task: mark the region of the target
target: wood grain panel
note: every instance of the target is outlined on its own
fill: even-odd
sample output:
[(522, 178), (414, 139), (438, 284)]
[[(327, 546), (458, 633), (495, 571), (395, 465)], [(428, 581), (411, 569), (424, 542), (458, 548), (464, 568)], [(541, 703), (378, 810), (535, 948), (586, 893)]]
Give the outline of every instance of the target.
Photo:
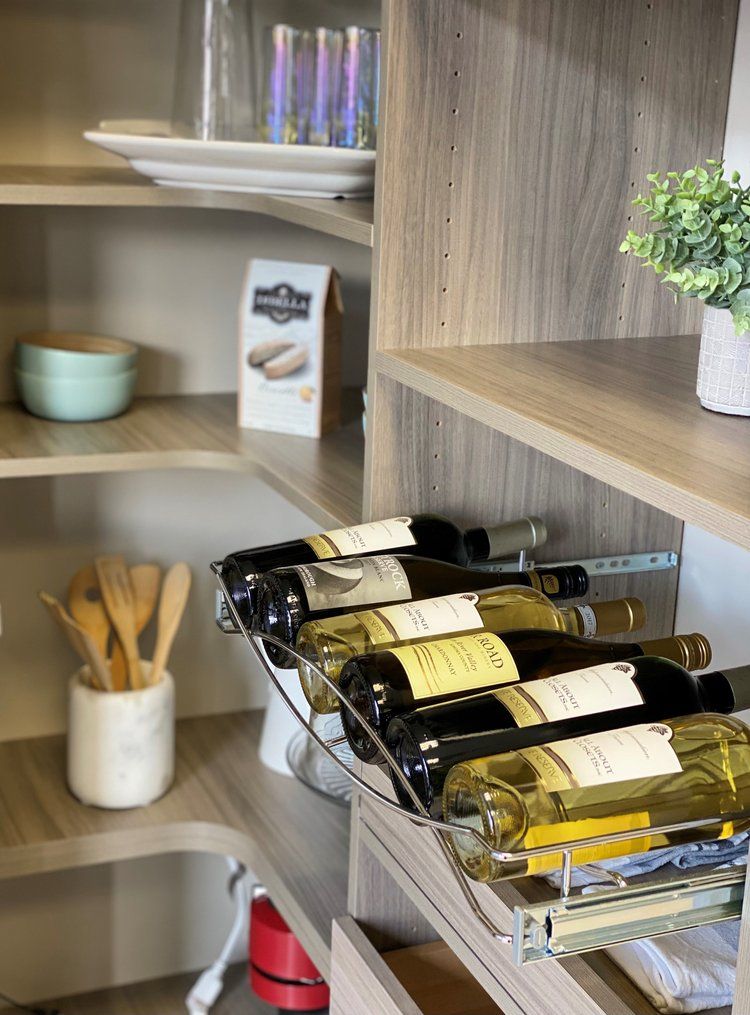
[(330, 1015), (422, 1015), (420, 1009), (396, 977), (388, 969), (378, 953), (354, 920), (350, 916), (334, 921), (333, 930), (331, 994)]
[(372, 946), (381, 951), (434, 941), (437, 935), (432, 927), (404, 893), (399, 891), (389, 872), (359, 839), (360, 820), (359, 815), (360, 796), (355, 792), (352, 802), (352, 822), (350, 842), (350, 863), (348, 897), (348, 911), (357, 918), (358, 923), (365, 931)]
[(114, 419), (91, 423), (55, 423), (31, 416), (15, 403), (0, 404), (0, 478), (175, 468), (201, 468), (254, 473), (325, 527), (361, 521), (364, 445), (359, 420), (318, 440), (242, 429), (236, 427), (236, 395), (195, 395), (137, 399), (130, 411)]
[(366, 246), (373, 245), (373, 201), (366, 199), (294, 198), (261, 194), (247, 194), (154, 185), (144, 177), (127, 168), (75, 166), (14, 166), (0, 166), (0, 205), (106, 207), (205, 208), (263, 214)]
[(474, 347), (403, 352), (380, 356), (379, 365), (385, 372), (480, 421), (682, 519), (750, 548), (750, 449), (747, 420), (702, 409), (695, 394), (698, 352), (698, 338), (680, 337), (516, 346)]
[[(467, 524), (490, 523), (536, 513), (546, 520), (549, 531), (548, 543), (533, 554), (536, 560), (543, 563), (606, 554), (620, 554), (681, 548), (681, 524), (678, 520), (490, 428), (393, 380), (381, 378), (376, 420), (379, 436), (373, 462), (371, 515), (380, 517), (406, 510), (439, 511)], [(650, 621), (641, 636), (661, 636), (672, 632), (677, 576), (677, 571), (592, 578), (590, 599), (608, 599), (626, 595), (639, 595), (647, 604)]]
[(258, 760), (257, 749), (263, 713), (253, 712), (181, 720), (177, 725), (176, 783), (164, 797), (148, 807), (122, 811), (108, 811), (82, 805), (70, 794), (65, 783), (65, 738), (56, 736), (0, 744), (0, 879), (169, 852), (200, 851), (236, 857), (257, 875), (317, 966), (327, 978), (330, 972), (331, 919), (346, 912), (349, 816), (347, 810), (309, 790), (299, 782), (273, 773)]
[[(688, 301), (677, 305), (617, 250), (632, 210), (630, 203), (652, 168), (679, 168), (722, 151), (738, 0), (564, 0), (390, 0), (379, 170), (383, 195), (377, 257), (378, 346), (410, 347), (583, 339), (695, 331), (701, 308)], [(685, 96), (690, 95), (690, 116), (685, 116)]]
[(331, 988), (331, 1015), (503, 1015), (443, 941), (403, 948), (380, 955), (354, 919), (347, 917), (333, 922), (333, 974)]

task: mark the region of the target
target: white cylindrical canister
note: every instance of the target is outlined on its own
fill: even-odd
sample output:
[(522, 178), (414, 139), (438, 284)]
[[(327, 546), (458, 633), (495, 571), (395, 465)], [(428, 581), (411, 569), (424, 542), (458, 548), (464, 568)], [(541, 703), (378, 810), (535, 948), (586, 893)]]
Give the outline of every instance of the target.
[[(175, 695), (173, 678), (166, 670), (157, 684), (133, 691), (106, 692), (93, 689), (87, 681), (88, 667), (84, 667), (71, 678), (69, 688), (69, 713), (67, 747), (67, 774), (69, 788), (82, 803), (112, 809), (122, 809), (147, 805), (162, 796), (174, 781), (174, 762)], [(148, 678), (151, 663), (142, 661), (143, 677)]]

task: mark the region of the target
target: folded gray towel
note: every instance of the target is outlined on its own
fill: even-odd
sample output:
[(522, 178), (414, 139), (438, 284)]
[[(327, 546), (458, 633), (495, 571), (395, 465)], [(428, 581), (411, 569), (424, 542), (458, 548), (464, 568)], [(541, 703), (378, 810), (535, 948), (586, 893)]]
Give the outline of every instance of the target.
[[(705, 842), (691, 843), (605, 861), (597, 865), (603, 869), (617, 872), (627, 878), (653, 871), (670, 864), (679, 869), (689, 869), (708, 864), (727, 864), (747, 862), (750, 832), (743, 832), (724, 840)], [(597, 883), (602, 880), (575, 867), (573, 871), (572, 886), (577, 887)], [(560, 883), (559, 872), (546, 879), (557, 888)]]

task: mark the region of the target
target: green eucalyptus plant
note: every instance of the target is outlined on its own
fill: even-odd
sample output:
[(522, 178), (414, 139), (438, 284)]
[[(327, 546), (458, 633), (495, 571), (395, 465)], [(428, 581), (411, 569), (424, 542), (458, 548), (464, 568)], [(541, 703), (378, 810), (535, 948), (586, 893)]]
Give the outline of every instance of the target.
[(707, 160), (708, 169), (698, 166), (684, 173), (668, 172), (662, 181), (658, 172), (647, 174), (652, 187), (646, 197), (640, 195), (632, 202), (658, 226), (643, 236), (630, 230), (619, 249), (644, 259), (644, 266), (652, 267), (666, 285), (678, 296), (698, 297), (710, 306), (730, 309), (738, 336), (750, 330), (750, 188), (740, 186), (740, 174), (735, 171), (729, 181), (723, 178), (724, 161)]

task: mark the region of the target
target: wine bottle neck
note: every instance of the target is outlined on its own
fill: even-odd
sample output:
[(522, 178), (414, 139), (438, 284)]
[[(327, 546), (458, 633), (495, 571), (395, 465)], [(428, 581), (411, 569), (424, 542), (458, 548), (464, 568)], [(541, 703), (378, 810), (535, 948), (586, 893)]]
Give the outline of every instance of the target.
[(731, 703), (727, 709), (715, 707), (715, 711), (735, 712), (750, 708), (750, 664), (702, 675), (697, 678), (701, 683), (710, 682), (720, 687), (722, 682), (728, 687)]
[(628, 597), (620, 599), (568, 608), (577, 627), (568, 629), (584, 638), (636, 631), (646, 623), (645, 605), (637, 598)]
[[(697, 682), (702, 703), (705, 711), (728, 714), (750, 706), (750, 701), (745, 691), (746, 699), (743, 704), (738, 697), (740, 690), (735, 694), (733, 683), (728, 678), (727, 674), (732, 671), (716, 671), (695, 676)], [(746, 668), (748, 678), (750, 678), (750, 668)]]
[(546, 527), (541, 519), (534, 517), (528, 517), (494, 526), (487, 526), (468, 529), (465, 534), (466, 547), (471, 562), (492, 559), (503, 559), (517, 554), (522, 550), (529, 550), (545, 542), (547, 534)]

